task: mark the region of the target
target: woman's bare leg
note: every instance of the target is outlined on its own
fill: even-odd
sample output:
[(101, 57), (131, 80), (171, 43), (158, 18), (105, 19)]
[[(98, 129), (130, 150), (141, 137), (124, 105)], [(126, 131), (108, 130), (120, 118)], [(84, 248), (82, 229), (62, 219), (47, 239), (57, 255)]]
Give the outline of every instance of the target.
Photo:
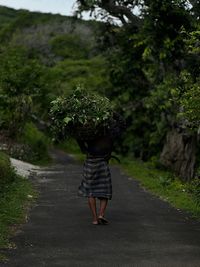
[(93, 218), (93, 222), (94, 224), (98, 223), (98, 220), (96, 206), (96, 199), (93, 197), (89, 197), (88, 199), (88, 203), (90, 208), (92, 212)]
[(105, 211), (107, 206), (108, 200), (107, 198), (101, 198), (100, 201), (100, 206), (99, 217), (104, 217)]

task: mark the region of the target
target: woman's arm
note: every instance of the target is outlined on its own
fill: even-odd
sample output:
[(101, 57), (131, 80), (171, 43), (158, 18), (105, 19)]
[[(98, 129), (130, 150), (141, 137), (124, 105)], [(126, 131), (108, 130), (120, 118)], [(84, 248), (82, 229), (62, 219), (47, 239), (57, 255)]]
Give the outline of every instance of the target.
[(88, 150), (88, 148), (86, 142), (82, 140), (78, 140), (77, 138), (77, 142), (80, 148), (82, 153), (85, 154), (87, 154)]

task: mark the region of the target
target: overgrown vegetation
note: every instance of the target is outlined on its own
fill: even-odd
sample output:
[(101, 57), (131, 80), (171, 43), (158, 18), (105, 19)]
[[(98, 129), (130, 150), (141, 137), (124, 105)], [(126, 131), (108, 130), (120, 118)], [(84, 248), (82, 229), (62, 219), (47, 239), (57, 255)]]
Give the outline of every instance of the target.
[[(37, 128), (48, 129), (49, 125), (49, 116), (50, 102), (60, 95), (68, 96), (75, 87), (80, 83), (92, 90), (105, 90), (110, 86), (107, 74), (105, 68), (105, 60), (98, 49), (95, 35), (100, 31), (101, 23), (91, 22), (85, 22), (78, 19), (56, 15), (45, 14), (30, 12), (23, 10), (17, 12), (8, 8), (0, 7), (0, 19), (4, 20), (3, 15), (7, 16), (7, 21), (0, 31), (0, 40), (1, 40), (0, 53), (0, 136), (6, 137), (3, 140), (11, 139), (12, 147), (9, 151), (12, 156), (31, 162), (43, 163), (48, 161), (47, 148), (49, 141)], [(44, 134), (50, 135), (47, 129)]]
[(166, 171), (155, 168), (154, 164), (149, 163), (145, 163), (141, 161), (129, 159), (124, 159), (122, 163), (123, 169), (127, 174), (140, 182), (141, 186), (145, 188), (152, 193), (156, 195), (162, 199), (168, 202), (177, 209), (185, 210), (189, 214), (197, 218), (200, 218), (200, 203), (199, 199), (200, 187), (199, 179), (195, 179), (192, 183), (184, 183), (170, 172), (166, 172)]
[[(29, 205), (35, 198), (37, 194), (32, 185), (28, 180), (17, 175), (11, 165), (9, 158), (6, 154), (0, 153), (0, 171), (1, 169), (0, 176), (0, 214), (1, 212), (0, 221), (0, 249), (13, 247), (15, 245), (9, 242), (10, 235), (14, 234), (18, 224), (25, 222), (27, 214), (27, 209)], [(0, 260), (5, 260), (4, 256), (0, 253)]]
[(0, 171), (1, 169), (0, 176), (0, 194), (1, 194), (6, 191), (10, 184), (15, 180), (16, 176), (16, 175), (13, 168), (12, 169), (11, 164), (9, 158), (6, 154), (0, 152)]
[(51, 143), (50, 138), (46, 136), (43, 132), (39, 131), (37, 127), (31, 122), (30, 122), (25, 125), (23, 133), (19, 139), (19, 142), (24, 144), (28, 146), (28, 151), (24, 151), (22, 155), (21, 154), (21, 159), (37, 164), (42, 164), (49, 163), (50, 159), (48, 153), (48, 149), (51, 145)]
[[(191, 1), (182, 0), (172, 1), (167, 0), (163, 1), (156, 0), (152, 1), (103, 1), (99, 0), (89, 1), (78, 1), (79, 11), (88, 10), (108, 19), (104, 32), (104, 40), (103, 47), (106, 52), (111, 85), (111, 90), (105, 92), (118, 106), (119, 110), (127, 120), (128, 128), (120, 143), (120, 152), (133, 155), (137, 158), (147, 161), (154, 157), (158, 157), (164, 166), (172, 170), (184, 181), (190, 181), (195, 175), (195, 171), (199, 163), (196, 159), (199, 155), (197, 140), (199, 124), (198, 118), (200, 61), (199, 54), (199, 5)], [(121, 21), (122, 27), (115, 27), (113, 17)], [(133, 13), (134, 7), (138, 7), (138, 14)]]

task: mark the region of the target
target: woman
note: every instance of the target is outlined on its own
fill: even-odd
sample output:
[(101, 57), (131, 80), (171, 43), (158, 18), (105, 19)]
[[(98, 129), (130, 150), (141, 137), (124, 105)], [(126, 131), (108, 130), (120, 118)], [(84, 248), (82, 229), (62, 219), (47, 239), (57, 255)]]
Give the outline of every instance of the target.
[[(77, 140), (82, 152), (87, 155), (86, 159), (84, 163), (83, 174), (83, 178), (80, 186), (79, 187), (78, 194), (88, 198), (88, 203), (92, 213), (93, 217), (93, 225), (104, 224), (108, 224), (109, 222), (105, 217), (105, 213), (108, 202), (112, 197), (112, 184), (111, 175), (109, 167), (109, 161), (113, 148), (113, 140), (120, 135), (121, 131), (125, 128), (125, 123), (123, 119), (116, 113), (114, 113), (114, 123), (107, 132), (108, 133), (102, 136), (98, 136), (93, 139), (89, 140)], [(100, 201), (100, 208), (97, 214), (96, 199), (97, 197)]]

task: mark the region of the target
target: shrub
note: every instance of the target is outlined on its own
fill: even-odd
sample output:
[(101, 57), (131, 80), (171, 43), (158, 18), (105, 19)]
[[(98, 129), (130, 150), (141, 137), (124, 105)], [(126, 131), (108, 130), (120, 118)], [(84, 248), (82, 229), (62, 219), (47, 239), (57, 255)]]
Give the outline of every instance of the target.
[(43, 160), (48, 158), (48, 138), (40, 131), (37, 128), (32, 122), (30, 122), (25, 124), (24, 131), (23, 136), (22, 136), (20, 141), (21, 141), (29, 146), (30, 148), (29, 154), (25, 155), (26, 158), (23, 159), (32, 162)]
[[(30, 116), (33, 111), (34, 104), (37, 101), (37, 105), (44, 102), (44, 89), (46, 93), (45, 83), (46, 83), (43, 78), (45, 71), (41, 64), (36, 60), (30, 59), (27, 51), (19, 47), (13, 48), (3, 49), (2, 53), (0, 53), (0, 119), (0, 128), (6, 129), (11, 137), (15, 137), (22, 132), (25, 124), (30, 118)], [(38, 100), (40, 97), (40, 103)]]
[(198, 177), (195, 178), (195, 180), (194, 178), (190, 184), (188, 184), (187, 188), (188, 192), (192, 195), (195, 201), (196, 205), (200, 207), (200, 178)]
[(6, 190), (11, 183), (15, 180), (16, 176), (16, 174), (12, 166), (11, 165), (10, 160), (8, 156), (2, 152), (0, 152), (0, 194)]

